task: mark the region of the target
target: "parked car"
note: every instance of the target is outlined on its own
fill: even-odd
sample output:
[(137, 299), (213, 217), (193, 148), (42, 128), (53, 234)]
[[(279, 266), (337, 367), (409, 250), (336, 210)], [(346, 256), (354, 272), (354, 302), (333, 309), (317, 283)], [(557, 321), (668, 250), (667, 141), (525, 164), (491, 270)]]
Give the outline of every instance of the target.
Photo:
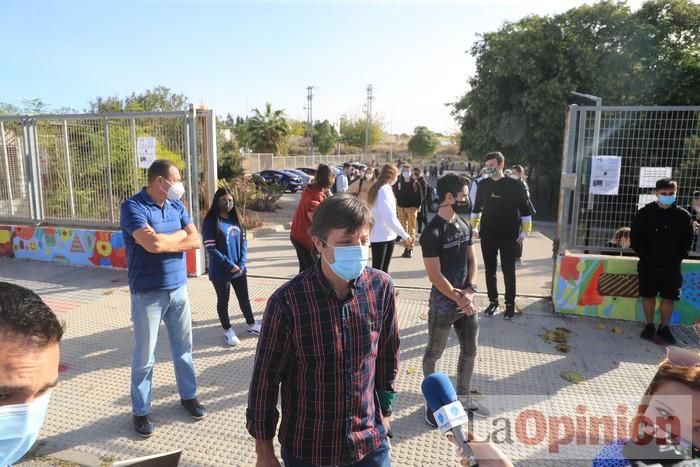
[(312, 177), (316, 176), (317, 170), (316, 168), (303, 167), (299, 167), (301, 168), (296, 168), (295, 170), (303, 172), (308, 175)]
[(300, 177), (302, 181), (302, 184), (305, 188), (312, 181), (313, 177), (313, 176), (309, 175), (302, 171), (295, 169), (285, 169), (284, 171)]
[(288, 191), (295, 193), (303, 188), (303, 183), (300, 176), (291, 173), (279, 170), (264, 170), (259, 172), (259, 176), (268, 184), (277, 183), (285, 186)]

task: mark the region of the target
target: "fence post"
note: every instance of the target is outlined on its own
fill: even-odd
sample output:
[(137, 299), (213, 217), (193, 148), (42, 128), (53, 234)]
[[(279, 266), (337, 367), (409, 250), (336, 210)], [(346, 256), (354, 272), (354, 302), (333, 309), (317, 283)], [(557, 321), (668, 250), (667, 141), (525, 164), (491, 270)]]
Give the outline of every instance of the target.
[(141, 187), (139, 185), (139, 171), (140, 167), (138, 151), (137, 135), (136, 130), (135, 118), (130, 118), (131, 135), (132, 143), (134, 159), (134, 193), (138, 193)]
[(109, 137), (109, 129), (108, 118), (105, 116), (104, 121), (105, 155), (106, 155), (107, 171), (108, 193), (109, 211), (109, 215), (110, 223), (113, 224), (115, 223), (114, 207), (113, 190), (113, 186), (111, 164), (111, 159)]
[(583, 181), (585, 176), (583, 172), (584, 153), (585, 141), (585, 132), (587, 121), (587, 111), (582, 109), (579, 113), (578, 118), (578, 134), (576, 148), (576, 178), (577, 182), (574, 192), (574, 207), (572, 223), (572, 229), (570, 235), (570, 239), (577, 243), (578, 229), (578, 222), (582, 207), (580, 205), (581, 190), (584, 185)]
[(208, 203), (210, 199), (212, 199), (217, 187), (218, 168), (217, 139), (217, 134), (216, 119), (212, 111), (210, 109), (208, 118), (209, 130), (208, 128), (209, 138), (209, 147), (210, 149), (206, 159), (207, 167), (206, 182), (208, 200), (204, 200)]
[(6, 175), (6, 186), (8, 195), (10, 216), (14, 216), (14, 206), (12, 192), (12, 187), (8, 156), (5, 135), (4, 122), (0, 121), (0, 147), (2, 148), (4, 164), (4, 168)]
[(37, 225), (41, 223), (44, 218), (42, 188), (42, 181), (38, 147), (38, 137), (36, 129), (36, 121), (30, 118), (25, 119), (26, 126), (27, 156), (28, 166), (31, 170), (28, 178), (30, 185), (32, 199), (31, 203), (32, 209), (32, 217)]
[(72, 176), (72, 171), (70, 153), (69, 137), (68, 132), (67, 120), (63, 119), (63, 132), (65, 148), (65, 160), (67, 172), (67, 181), (69, 193), (70, 212), (72, 218), (76, 218), (75, 205), (74, 190)]

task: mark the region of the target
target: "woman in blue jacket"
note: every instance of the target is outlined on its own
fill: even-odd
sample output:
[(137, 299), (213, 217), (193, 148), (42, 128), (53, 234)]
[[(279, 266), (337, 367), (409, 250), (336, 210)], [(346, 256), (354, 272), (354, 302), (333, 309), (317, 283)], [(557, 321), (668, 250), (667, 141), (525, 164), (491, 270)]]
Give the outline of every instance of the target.
[(239, 305), (248, 325), (248, 332), (259, 336), (260, 330), (260, 324), (255, 321), (250, 302), (247, 281), (247, 245), (246, 234), (241, 217), (236, 207), (231, 191), (227, 188), (222, 188), (216, 191), (210, 208), (203, 222), (203, 235), (204, 245), (209, 257), (209, 278), (213, 284), (217, 297), (217, 310), (221, 324), (224, 330), (224, 337), (227, 344), (233, 346), (238, 345), (240, 342), (231, 326), (228, 311), (230, 288), (229, 284), (233, 286)]

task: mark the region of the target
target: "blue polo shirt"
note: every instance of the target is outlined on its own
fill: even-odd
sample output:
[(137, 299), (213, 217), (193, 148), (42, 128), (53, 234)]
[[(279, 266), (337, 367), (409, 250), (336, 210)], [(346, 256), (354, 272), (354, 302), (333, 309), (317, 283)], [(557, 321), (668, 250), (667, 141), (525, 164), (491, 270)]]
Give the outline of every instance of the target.
[(166, 199), (162, 207), (158, 206), (148, 194), (145, 188), (143, 190), (125, 201), (121, 207), (121, 224), (127, 253), (129, 286), (132, 293), (141, 293), (160, 290), (172, 290), (187, 284), (185, 253), (166, 253), (156, 254), (150, 253), (137, 243), (132, 235), (134, 231), (144, 227), (149, 224), (156, 233), (173, 233), (192, 223), (191, 218), (181, 201), (174, 201)]

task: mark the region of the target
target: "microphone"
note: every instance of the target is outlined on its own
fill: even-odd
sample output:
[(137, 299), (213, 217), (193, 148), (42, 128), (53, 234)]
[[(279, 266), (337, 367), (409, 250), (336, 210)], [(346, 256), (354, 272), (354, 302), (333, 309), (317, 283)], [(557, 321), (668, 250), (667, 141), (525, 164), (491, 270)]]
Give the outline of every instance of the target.
[(460, 450), (462, 457), (468, 460), (471, 467), (477, 467), (478, 463), (462, 429), (462, 424), (467, 423), (469, 419), (461, 403), (458, 399), (453, 386), (448, 376), (443, 373), (433, 373), (424, 379), (421, 386), (422, 391), (427, 403), (428, 410), (433, 413), (439, 429), (442, 433), (451, 432), (453, 442)]

